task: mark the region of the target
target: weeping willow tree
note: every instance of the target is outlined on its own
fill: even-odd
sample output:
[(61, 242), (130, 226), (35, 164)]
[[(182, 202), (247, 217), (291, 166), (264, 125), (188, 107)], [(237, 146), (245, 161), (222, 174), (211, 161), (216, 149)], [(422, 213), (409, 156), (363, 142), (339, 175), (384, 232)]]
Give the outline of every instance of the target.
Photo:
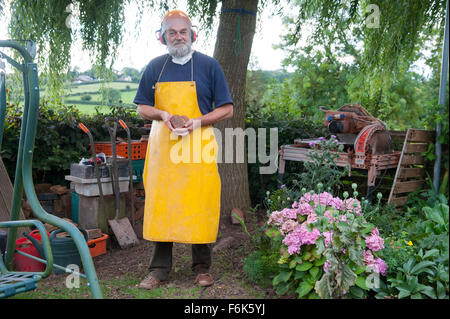
[(383, 0), (327, 0), (317, 1), (297, 0), (291, 2), (293, 12), (283, 20), (289, 27), (289, 31), (283, 38), (283, 46), (292, 53), (289, 60), (294, 60), (299, 50), (304, 51), (306, 47), (300, 44), (305, 33), (310, 34), (307, 38), (307, 46), (322, 47), (325, 57), (336, 56), (350, 56), (354, 58), (354, 63), (359, 69), (358, 79), (354, 82), (359, 84), (352, 97), (357, 100), (364, 99), (370, 103), (368, 107), (375, 116), (387, 118), (391, 115), (388, 104), (382, 101), (400, 75), (408, 70), (411, 66), (422, 54), (421, 50), (426, 44), (442, 48), (442, 42), (444, 29), (446, 0), (434, 0), (430, 1), (412, 0), (393, 1)]

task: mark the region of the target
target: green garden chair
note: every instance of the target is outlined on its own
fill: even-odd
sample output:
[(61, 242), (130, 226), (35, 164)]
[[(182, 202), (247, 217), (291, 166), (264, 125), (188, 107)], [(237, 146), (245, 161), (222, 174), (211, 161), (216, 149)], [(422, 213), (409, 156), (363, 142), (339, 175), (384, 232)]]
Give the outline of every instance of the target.
[[(49, 275), (53, 267), (53, 260), (45, 230), (42, 234), (43, 226), (42, 222), (55, 226), (69, 233), (78, 249), (85, 273), (84, 277), (88, 280), (88, 285), (94, 298), (102, 298), (102, 294), (90, 252), (84, 237), (74, 225), (58, 217), (48, 213), (43, 209), (36, 195), (32, 175), (32, 159), (34, 150), (39, 104), (39, 86), (37, 64), (33, 62), (36, 52), (35, 44), (31, 41), (21, 41), (23, 45), (16, 40), (0, 40), (0, 48), (14, 48), (24, 60), (21, 64), (0, 50), (0, 60), (4, 60), (23, 73), (24, 97), (24, 103), (14, 182), (14, 189), (10, 215), (10, 221), (0, 223), (0, 227), (8, 227), (8, 237), (4, 261), (1, 256), (0, 267), (1, 276), (0, 285), (0, 298), (8, 296), (35, 288), (36, 282)], [(17, 234), (17, 227), (31, 225), (37, 227), (41, 231), (44, 247), (46, 260), (39, 259), (39, 261), (47, 264), (44, 273), (27, 273), (13, 272), (14, 253), (26, 254), (15, 249)], [(0, 66), (0, 151), (6, 112), (6, 95), (4, 82), (5, 78)], [(39, 220), (19, 220), (23, 191), (25, 193), (34, 215)], [(27, 254), (27, 257), (36, 258)]]

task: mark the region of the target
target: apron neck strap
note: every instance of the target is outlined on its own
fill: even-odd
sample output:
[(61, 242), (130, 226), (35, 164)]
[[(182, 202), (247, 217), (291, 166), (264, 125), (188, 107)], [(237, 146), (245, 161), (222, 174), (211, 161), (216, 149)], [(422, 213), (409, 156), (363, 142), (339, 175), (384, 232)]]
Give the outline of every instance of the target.
[[(158, 77), (157, 82), (159, 82), (166, 65), (170, 57), (169, 53), (166, 58), (160, 73)], [(195, 52), (192, 54), (191, 61), (191, 82), (194, 82), (193, 77), (193, 55)]]

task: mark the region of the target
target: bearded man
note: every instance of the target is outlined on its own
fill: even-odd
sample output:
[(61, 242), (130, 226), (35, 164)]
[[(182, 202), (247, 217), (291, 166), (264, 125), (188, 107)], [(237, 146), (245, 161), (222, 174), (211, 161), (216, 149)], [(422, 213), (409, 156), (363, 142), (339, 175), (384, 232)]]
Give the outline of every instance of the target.
[(150, 260), (149, 273), (138, 287), (152, 290), (168, 279), (172, 264), (172, 250), (174, 242), (192, 244), (192, 269), (196, 275), (195, 283), (201, 286), (209, 286), (215, 283), (209, 271), (212, 263), (211, 244), (216, 241), (219, 223), (220, 205), (220, 179), (217, 166), (218, 145), (215, 140), (212, 125), (233, 116), (233, 104), (223, 71), (216, 60), (192, 49), (192, 45), (197, 36), (188, 15), (181, 11), (175, 10), (166, 14), (162, 21), (158, 40), (167, 47), (169, 53), (151, 60), (143, 73), (134, 102), (138, 107), (138, 111), (143, 120), (153, 120), (149, 139), (143, 175), (145, 198), (143, 238), (155, 243)]

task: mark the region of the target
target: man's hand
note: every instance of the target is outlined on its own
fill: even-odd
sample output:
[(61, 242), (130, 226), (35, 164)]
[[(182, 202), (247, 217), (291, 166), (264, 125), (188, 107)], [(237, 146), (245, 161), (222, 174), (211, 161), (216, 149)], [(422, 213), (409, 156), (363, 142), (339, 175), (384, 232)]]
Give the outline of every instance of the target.
[(161, 119), (171, 131), (174, 131), (174, 127), (172, 126), (171, 119), (173, 116), (173, 115), (165, 111), (162, 111), (161, 115)]
[(219, 107), (215, 109), (211, 112), (198, 118), (189, 119), (185, 124), (184, 127), (188, 129), (189, 133), (193, 131), (196, 128), (202, 126), (206, 126), (215, 124), (221, 121), (233, 117), (233, 104), (226, 104), (226, 105)]
[(149, 105), (139, 104), (138, 107), (138, 111), (141, 117), (145, 120), (162, 120), (171, 131), (175, 130), (170, 121), (172, 116), (172, 114), (162, 110), (160, 110), (154, 107)]

